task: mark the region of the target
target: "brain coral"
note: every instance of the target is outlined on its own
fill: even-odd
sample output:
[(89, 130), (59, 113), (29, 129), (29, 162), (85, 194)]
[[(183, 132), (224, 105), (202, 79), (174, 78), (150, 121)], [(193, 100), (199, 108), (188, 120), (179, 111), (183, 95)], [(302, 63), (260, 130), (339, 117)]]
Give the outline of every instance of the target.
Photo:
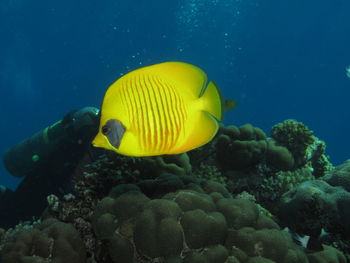
[(339, 187), (334, 187), (321, 180), (315, 180), (311, 181), (307, 181), (284, 194), (280, 202), (279, 209), (279, 216), (282, 222), (297, 232), (314, 236), (319, 234), (322, 228), (329, 232), (340, 234), (347, 237), (350, 237), (350, 213), (348, 208), (350, 207), (350, 193)]
[(61, 263), (86, 263), (86, 253), (83, 242), (75, 228), (72, 225), (60, 222), (54, 219), (49, 219), (32, 228), (16, 232), (7, 238), (7, 241), (1, 250), (0, 257), (0, 262), (9, 263), (27, 262), (34, 263), (50, 262)]
[(221, 128), (221, 132), (216, 141), (216, 148), (218, 161), (224, 169), (239, 170), (250, 168), (262, 162), (267, 162), (267, 164), (280, 170), (287, 170), (292, 168), (294, 164), (294, 160), (292, 155), (285, 147), (277, 145), (275, 143), (272, 139), (268, 139), (262, 130), (249, 124), (247, 124), (240, 127), (233, 126), (233, 125)]
[[(198, 184), (190, 183), (185, 185), (186, 189), (181, 189), (174, 192), (169, 192), (160, 197), (150, 197), (141, 192), (140, 188), (132, 184), (115, 186), (109, 195), (99, 201), (90, 219), (94, 233), (94, 237), (78, 228), (79, 232), (70, 224), (60, 222), (55, 219), (48, 219), (30, 229), (24, 229), (13, 232), (9, 231), (3, 234), (0, 241), (0, 261), (5, 263), (20, 262), (51, 262), (56, 263), (82, 262), (158, 263), (274, 263), (305, 263), (310, 262), (331, 263), (344, 262), (342, 253), (332, 248), (317, 253), (305, 254), (303, 250), (293, 242), (289, 233), (280, 229), (278, 225), (270, 218), (260, 211), (256, 204), (244, 199), (233, 199), (223, 185), (210, 181), (203, 181)], [(85, 240), (86, 235), (94, 239), (95, 247), (87, 249), (81, 237)], [(78, 220), (79, 214), (70, 214), (74, 217)]]
[(347, 261), (343, 254), (341, 253), (336, 249), (332, 247), (324, 245), (324, 247), (323, 245), (324, 250), (308, 255), (309, 261), (311, 263), (327, 263), (332, 262), (347, 263)]
[(340, 186), (344, 188), (346, 190), (350, 192), (350, 160), (347, 160), (342, 164), (336, 167), (326, 175), (324, 179), (331, 185), (334, 186)]
[(137, 262), (221, 263), (238, 262), (260, 262), (255, 258), (259, 257), (264, 262), (299, 263), (308, 262), (304, 253), (295, 245), (287, 232), (281, 231), (276, 223), (260, 212), (255, 204), (247, 200), (239, 199), (233, 199), (222, 185), (209, 181), (196, 188), (196, 190), (190, 189), (169, 193), (158, 199), (150, 199), (142, 193), (136, 190), (127, 191), (118, 195), (106, 197), (97, 205), (92, 221), (96, 235), (106, 249), (103, 256), (114, 262), (132, 263)]

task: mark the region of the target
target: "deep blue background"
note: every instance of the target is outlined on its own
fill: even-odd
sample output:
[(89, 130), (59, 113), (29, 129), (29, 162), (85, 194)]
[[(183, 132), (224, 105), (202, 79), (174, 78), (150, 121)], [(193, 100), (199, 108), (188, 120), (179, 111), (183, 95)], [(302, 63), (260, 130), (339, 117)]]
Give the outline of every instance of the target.
[[(68, 111), (86, 106), (99, 107), (106, 88), (123, 73), (141, 66), (171, 60), (185, 61), (202, 67), (221, 88), (225, 96), (236, 99), (239, 106), (226, 115), (225, 123), (239, 125), (250, 123), (268, 132), (274, 124), (290, 118), (302, 121), (314, 131), (315, 135), (327, 143), (327, 152), (335, 165), (349, 158), (349, 138), (350, 130), (349, 115), (350, 80), (345, 73), (345, 69), (350, 63), (350, 25), (349, 20), (350, 0), (270, 0), (178, 0), (136, 0), (122, 1), (112, 0), (56, 1), (2, 0), (0, 4), (0, 89), (1, 131), (0, 152), (60, 119)], [(0, 166), (0, 183), (14, 188), (19, 181), (11, 176)]]

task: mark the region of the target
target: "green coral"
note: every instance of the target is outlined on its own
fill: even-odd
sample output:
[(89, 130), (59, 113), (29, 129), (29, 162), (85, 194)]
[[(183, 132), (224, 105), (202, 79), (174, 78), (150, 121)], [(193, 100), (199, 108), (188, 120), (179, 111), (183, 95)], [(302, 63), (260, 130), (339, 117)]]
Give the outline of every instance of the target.
[(273, 180), (276, 184), (278, 188), (281, 188), (283, 192), (286, 192), (299, 185), (303, 182), (306, 181), (310, 180), (314, 180), (315, 178), (313, 175), (312, 171), (313, 170), (308, 167), (304, 167), (293, 171), (280, 171), (276, 173), (276, 176)]
[(163, 174), (171, 174), (179, 176), (184, 176), (191, 175), (192, 171), (192, 168), (189, 157), (186, 153), (175, 155), (138, 158), (125, 156), (109, 152), (108, 152), (98, 157), (95, 161), (87, 165), (76, 174), (74, 180), (74, 187), (77, 194), (82, 197), (92, 199), (101, 198), (107, 195), (111, 188), (116, 185), (130, 183), (137, 183), (143, 180), (154, 179)]
[(350, 227), (349, 223), (350, 219), (350, 213), (348, 208), (350, 205), (350, 193), (339, 187), (335, 187), (331, 186), (322, 180), (313, 180), (304, 182), (297, 187), (290, 190), (283, 195), (279, 202), (278, 209), (278, 215), (281, 221), (285, 223), (289, 227), (298, 233), (314, 236), (318, 236), (322, 229), (332, 233), (341, 235), (346, 240), (348, 240), (350, 236)]
[(258, 257), (266, 261), (261, 262), (291, 262), (295, 263), (308, 262), (306, 255), (300, 250), (296, 249), (296, 246), (293, 242), (290, 235), (286, 232), (275, 229), (263, 229), (257, 230), (251, 227), (245, 227), (238, 230), (233, 230), (229, 231), (226, 243), (229, 247), (233, 244), (239, 249), (243, 250), (246, 255), (254, 262), (260, 262), (254, 260)]
[(292, 168), (294, 164), (294, 160), (293, 157), (285, 147), (276, 144), (272, 139), (266, 138), (266, 136), (261, 129), (256, 128), (249, 124), (247, 124), (240, 127), (232, 126), (223, 127), (221, 133), (215, 141), (217, 160), (223, 170), (246, 170), (251, 169), (262, 163), (265, 163), (271, 167), (280, 170), (288, 170)]
[(338, 166), (337, 166), (326, 175), (323, 179), (327, 181), (330, 185), (335, 186), (340, 186), (342, 187), (349, 192), (350, 192), (350, 160), (346, 160), (346, 161)]
[(332, 169), (332, 165), (325, 154), (326, 147), (325, 143), (313, 135), (313, 131), (309, 129), (306, 125), (301, 122), (296, 122), (298, 121), (290, 119), (285, 121), (274, 126), (273, 127), (270, 132), (271, 137), (280, 145), (285, 146), (292, 154), (295, 160), (294, 169), (296, 169), (307, 166), (311, 167), (314, 170), (313, 173), (315, 177), (320, 177), (325, 175), (328, 171)]
[[(293, 242), (288, 233), (280, 230), (277, 224), (273, 220), (261, 213), (256, 205), (248, 200), (238, 199), (233, 199), (222, 185), (209, 181), (198, 187), (169, 193), (158, 199), (150, 199), (138, 191), (130, 191), (114, 197), (104, 197), (97, 206), (92, 221), (97, 238), (103, 240), (102, 245), (106, 247), (103, 257), (110, 257), (112, 263), (121, 261), (126, 263), (139, 262), (143, 259), (147, 262), (166, 262), (195, 263), (199, 262), (216, 263), (242, 262), (253, 261), (258, 256), (266, 260), (275, 260), (282, 263), (298, 263), (307, 262), (305, 255)], [(290, 253), (295, 254), (298, 261), (292, 260)]]
[(308, 255), (309, 261), (311, 263), (326, 263), (333, 262), (346, 263), (348, 262), (344, 255), (336, 249), (332, 247), (324, 245), (324, 247), (323, 245), (324, 250)]
[(305, 125), (301, 122), (297, 122), (296, 120), (289, 119), (281, 123), (274, 125), (270, 132), (271, 137), (275, 140), (278, 144), (283, 145), (289, 149), (295, 158), (295, 166), (300, 167), (306, 164), (306, 155), (308, 147), (314, 143), (313, 132)]
[(190, 175), (192, 172), (192, 168), (189, 157), (187, 153), (181, 153), (183, 154), (158, 156), (154, 157), (143, 158), (143, 162), (144, 160), (151, 168), (153, 165), (155, 171), (158, 175), (162, 173), (170, 173), (176, 175), (182, 176), (183, 175)]
[[(293, 243), (288, 233), (281, 230), (270, 211), (275, 212), (276, 203), (285, 192), (297, 186), (304, 181), (320, 177), (332, 168), (325, 154), (325, 144), (317, 139), (307, 127), (301, 123), (290, 120), (273, 127), (272, 138), (268, 138), (262, 130), (251, 125), (221, 127), (218, 134), (211, 143), (185, 154), (142, 158), (127, 157), (108, 152), (86, 167), (78, 167), (74, 180), (74, 195), (67, 195), (61, 200), (54, 196), (48, 196), (49, 206), (41, 219), (54, 217), (62, 222), (59, 228), (64, 230), (68, 227), (76, 231), (73, 236), (80, 235), (77, 239), (84, 249), (76, 248), (74, 254), (68, 249), (67, 255), (72, 255), (80, 263), (80, 252), (88, 257), (85, 261), (98, 262), (150, 263), (160, 262), (169, 263), (255, 263), (265, 262), (290, 263), (315, 262), (342, 262), (342, 254), (335, 250), (336, 257), (319, 256), (309, 257), (301, 249)], [(5, 259), (24, 254), (17, 246), (28, 230), (20, 229), (14, 240), (10, 231), (0, 233), (0, 255)], [(338, 207), (342, 212), (337, 225), (350, 234), (349, 228), (346, 224), (350, 214), (343, 208), (348, 206), (348, 199), (343, 198)], [(37, 239), (44, 240), (42, 233), (48, 220), (40, 226), (31, 228), (30, 233), (37, 233), (34, 239), (27, 238), (23, 247), (37, 247)], [(320, 206), (315, 208), (310, 204), (302, 215), (313, 217), (305, 223), (309, 226), (316, 224), (320, 217)], [(330, 226), (329, 216), (322, 218), (325, 226)], [(54, 252), (59, 259), (63, 250)], [(239, 194), (236, 198), (232, 198), (231, 194)], [(31, 262), (43, 262), (30, 258)], [(41, 251), (36, 251), (37, 255), (41, 256)]]
[(228, 184), (227, 183), (227, 178), (223, 176), (220, 170), (214, 165), (210, 165), (205, 163), (201, 163), (195, 170), (192, 175), (196, 178), (201, 178), (203, 179), (215, 181), (224, 185)]
[(15, 232), (8, 238), (6, 244), (1, 248), (0, 255), (0, 261), (6, 263), (31, 262), (35, 263), (48, 262), (86, 263), (86, 252), (83, 242), (79, 236), (79, 234), (72, 225), (57, 221), (56, 219), (49, 219), (31, 228)]
[(277, 145), (275, 141), (273, 139), (269, 138), (268, 140), (267, 138), (267, 143), (265, 157), (266, 164), (273, 169), (279, 171), (284, 171), (291, 170), (294, 166), (294, 158), (290, 151), (285, 147), (283, 146)]
[[(315, 179), (313, 175), (312, 171), (309, 167), (305, 167), (292, 171), (279, 171), (272, 176), (264, 178), (260, 189), (256, 193), (259, 200), (265, 200), (264, 202), (265, 204), (268, 199), (270, 204), (273, 204), (280, 199), (283, 194), (288, 191), (299, 185), (303, 182)], [(273, 205), (266, 205), (270, 208), (273, 208)]]

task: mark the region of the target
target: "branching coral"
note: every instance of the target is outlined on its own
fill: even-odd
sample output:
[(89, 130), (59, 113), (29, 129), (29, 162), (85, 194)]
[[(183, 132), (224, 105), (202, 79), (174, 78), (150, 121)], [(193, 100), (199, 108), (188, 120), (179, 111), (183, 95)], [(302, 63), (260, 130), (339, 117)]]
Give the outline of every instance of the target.
[(313, 135), (313, 131), (309, 129), (306, 125), (301, 122), (297, 122), (296, 120), (287, 120), (274, 126), (270, 132), (271, 136), (279, 145), (283, 145), (291, 152), (293, 156), (295, 161), (294, 168), (297, 169), (306, 166), (306, 165), (314, 169), (314, 177), (320, 177), (322, 176), (333, 167), (325, 155), (325, 151), (326, 147), (325, 143)]

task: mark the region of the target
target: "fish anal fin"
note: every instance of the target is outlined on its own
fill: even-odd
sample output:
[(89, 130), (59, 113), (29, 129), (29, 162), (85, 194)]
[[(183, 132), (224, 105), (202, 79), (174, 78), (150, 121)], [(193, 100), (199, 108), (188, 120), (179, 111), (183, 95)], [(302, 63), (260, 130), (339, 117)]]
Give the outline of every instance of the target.
[(198, 147), (202, 146), (212, 140), (218, 130), (219, 126), (218, 121), (209, 113), (205, 111), (200, 111), (188, 120), (192, 127), (188, 132), (190, 133), (186, 141), (180, 144), (180, 146), (176, 149), (176, 153), (179, 153), (191, 150)]

